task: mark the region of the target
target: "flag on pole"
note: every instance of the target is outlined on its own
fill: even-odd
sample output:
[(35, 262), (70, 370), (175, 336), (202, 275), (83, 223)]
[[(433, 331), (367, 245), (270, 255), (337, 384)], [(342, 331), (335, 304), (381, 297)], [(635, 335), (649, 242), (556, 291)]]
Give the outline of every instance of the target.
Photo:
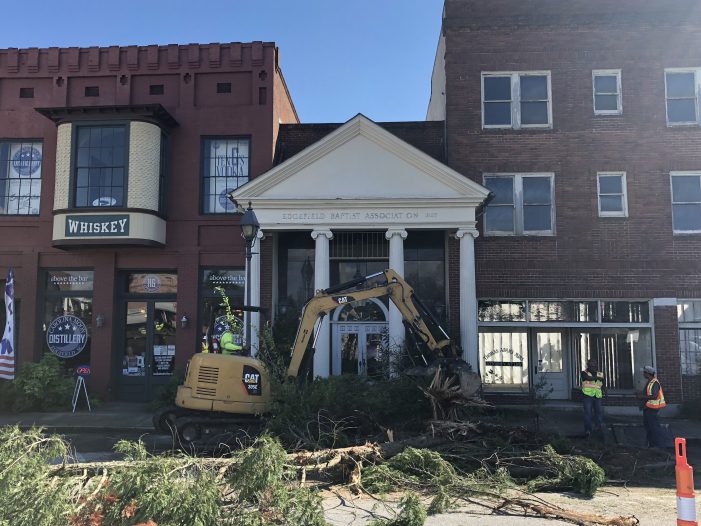
[(8, 272), (8, 278), (6, 283), (5, 292), (6, 323), (2, 339), (0, 342), (0, 378), (4, 379), (13, 380), (15, 375), (14, 328), (15, 317), (14, 316), (14, 279), (12, 267)]

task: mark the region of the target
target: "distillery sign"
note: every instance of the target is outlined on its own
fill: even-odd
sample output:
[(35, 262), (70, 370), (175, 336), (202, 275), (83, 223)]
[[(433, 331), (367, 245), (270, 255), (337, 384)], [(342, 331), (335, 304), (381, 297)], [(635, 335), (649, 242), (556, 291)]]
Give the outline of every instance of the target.
[(82, 352), (87, 343), (88, 335), (87, 327), (81, 319), (72, 315), (59, 316), (52, 320), (47, 329), (46, 334), (46, 339), (49, 349), (60, 358), (71, 358)]
[(124, 214), (118, 215), (90, 215), (66, 216), (65, 233), (65, 237), (120, 237), (129, 235), (129, 215)]

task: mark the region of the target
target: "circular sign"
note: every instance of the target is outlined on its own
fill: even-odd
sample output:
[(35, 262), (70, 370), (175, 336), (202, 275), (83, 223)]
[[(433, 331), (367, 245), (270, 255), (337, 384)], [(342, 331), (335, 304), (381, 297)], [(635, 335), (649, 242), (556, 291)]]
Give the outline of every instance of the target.
[(161, 286), (161, 282), (160, 278), (156, 275), (152, 274), (147, 274), (143, 279), (142, 286), (145, 292), (154, 293), (159, 291)]
[(81, 365), (76, 368), (76, 374), (79, 376), (86, 377), (90, 376), (91, 372), (91, 369), (89, 365)]
[(42, 156), (38, 150), (32, 146), (23, 146), (18, 150), (16, 151), (12, 158), (12, 165), (16, 172), (21, 176), (29, 176), (35, 173), (40, 168)]
[(79, 354), (85, 347), (87, 343), (87, 327), (81, 319), (72, 315), (66, 315), (55, 318), (49, 325), (46, 338), (49, 349), (60, 358), (71, 358)]
[(226, 212), (234, 211), (234, 204), (229, 200), (228, 196), (234, 189), (227, 188), (227, 189), (221, 191), (218, 196), (219, 204)]

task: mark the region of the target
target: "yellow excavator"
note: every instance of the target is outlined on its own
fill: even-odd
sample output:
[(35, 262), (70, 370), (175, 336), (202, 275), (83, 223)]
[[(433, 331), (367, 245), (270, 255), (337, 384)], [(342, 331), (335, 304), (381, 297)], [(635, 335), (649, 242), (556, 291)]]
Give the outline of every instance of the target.
[[(251, 356), (198, 353), (189, 362), (184, 384), (178, 387), (174, 406), (164, 407), (154, 417), (154, 425), (159, 431), (175, 431), (183, 444), (192, 444), (213, 439), (232, 429), (250, 428), (270, 408), (271, 398), (269, 377), (263, 362)], [(291, 361), (286, 373), (290, 378), (306, 379), (310, 373), (316, 340), (323, 317), (340, 306), (374, 298), (388, 297), (401, 313), (407, 332), (407, 340), (413, 343), (414, 374), (433, 371), (440, 364), (450, 373), (457, 375), (464, 395), (473, 397), (481, 385), (479, 376), (461, 359), (457, 349), (435, 318), (414, 293), (413, 288), (391, 268), (382, 272), (359, 278), (319, 291), (305, 304), (291, 351)]]

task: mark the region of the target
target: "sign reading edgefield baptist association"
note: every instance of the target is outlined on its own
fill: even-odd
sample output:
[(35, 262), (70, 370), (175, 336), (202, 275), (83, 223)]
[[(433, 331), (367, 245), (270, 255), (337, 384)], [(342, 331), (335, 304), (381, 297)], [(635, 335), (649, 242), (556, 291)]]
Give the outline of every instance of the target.
[(66, 215), (65, 232), (65, 237), (104, 237), (129, 236), (129, 215), (124, 214), (118, 215)]

